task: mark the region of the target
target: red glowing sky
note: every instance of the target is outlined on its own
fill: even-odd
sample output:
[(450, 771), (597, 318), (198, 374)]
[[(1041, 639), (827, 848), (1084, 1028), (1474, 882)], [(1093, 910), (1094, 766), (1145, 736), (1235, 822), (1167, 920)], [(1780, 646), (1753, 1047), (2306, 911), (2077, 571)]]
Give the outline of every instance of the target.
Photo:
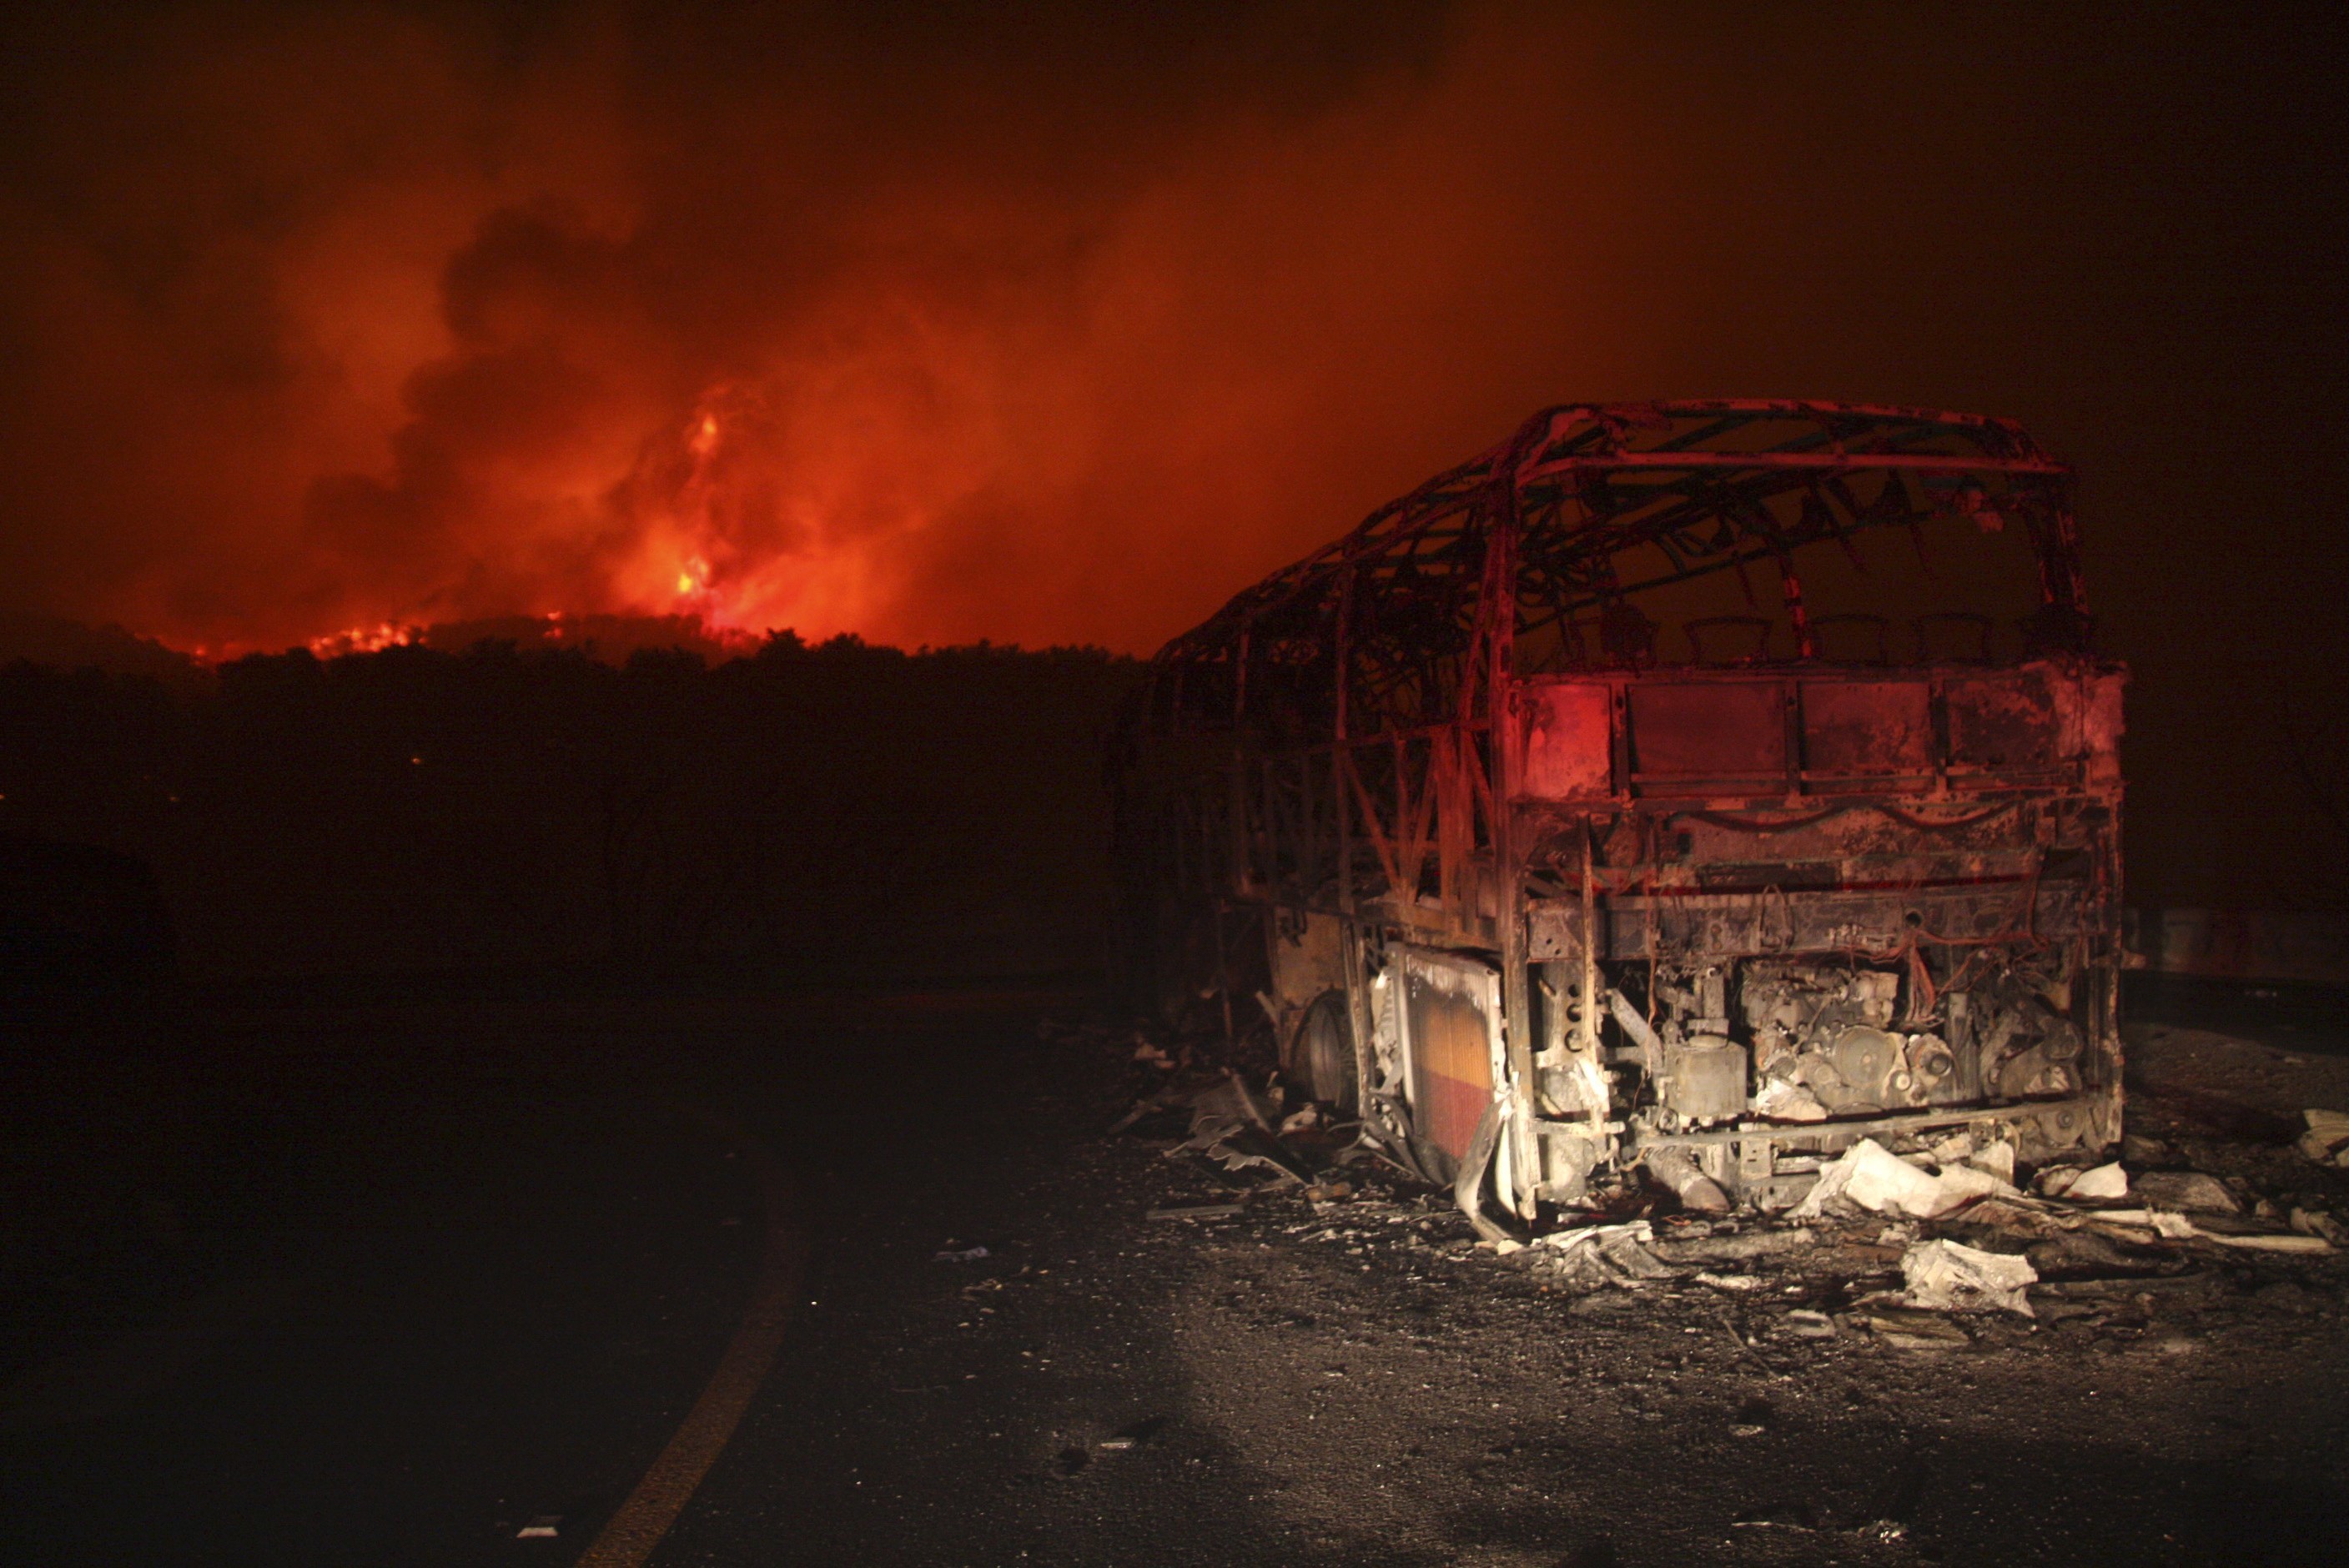
[(1142, 651), (1548, 400), (1681, 395), (1817, 396), (1973, 408), (2021, 418), (2087, 473), (2091, 581), (2125, 653), (2159, 645), (2188, 600), (2237, 622), (2326, 611), (2338, 504), (2343, 144), (2328, 116), (2344, 39), (2322, 12), (2147, 22), (2137, 9), (1622, 7), (1193, 7), (1103, 21), (1083, 7), (577, 5), (152, 5), (13, 26), (0, 176), (2, 606), (119, 622), (185, 647), (275, 647), (355, 627), (548, 612), (691, 612), (720, 626), (915, 642), (1090, 642)]

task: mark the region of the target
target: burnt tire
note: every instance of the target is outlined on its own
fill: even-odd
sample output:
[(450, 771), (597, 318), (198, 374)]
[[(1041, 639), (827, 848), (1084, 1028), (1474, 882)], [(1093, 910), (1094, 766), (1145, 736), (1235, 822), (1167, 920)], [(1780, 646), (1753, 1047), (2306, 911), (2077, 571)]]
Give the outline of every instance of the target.
[(1341, 1118), (1350, 1119), (1360, 1114), (1361, 1100), (1360, 1083), (1344, 994), (1332, 990), (1316, 998), (1309, 1006), (1299, 1025), (1292, 1057), (1304, 1090), (1314, 1100), (1333, 1106)]

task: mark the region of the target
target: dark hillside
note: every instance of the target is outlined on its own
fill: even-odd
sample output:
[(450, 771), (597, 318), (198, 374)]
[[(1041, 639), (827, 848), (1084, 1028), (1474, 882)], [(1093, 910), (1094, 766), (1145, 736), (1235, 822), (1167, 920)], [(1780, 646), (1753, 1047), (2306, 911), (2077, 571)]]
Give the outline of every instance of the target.
[(1136, 666), (1098, 651), (966, 647), (909, 654), (844, 638), (809, 647), (787, 634), (713, 669), (692, 652), (639, 650), (618, 668), (575, 653), (481, 642), (460, 655), (409, 645), (322, 661), (302, 650), (222, 665), (215, 695), (92, 671), (65, 674), (21, 664), (0, 675), (0, 830), (112, 850), (151, 864), (171, 913), (183, 970), (195, 976), (600, 963), (739, 965), (790, 979), (1047, 973), (1096, 966), (1105, 904), (1102, 740)]

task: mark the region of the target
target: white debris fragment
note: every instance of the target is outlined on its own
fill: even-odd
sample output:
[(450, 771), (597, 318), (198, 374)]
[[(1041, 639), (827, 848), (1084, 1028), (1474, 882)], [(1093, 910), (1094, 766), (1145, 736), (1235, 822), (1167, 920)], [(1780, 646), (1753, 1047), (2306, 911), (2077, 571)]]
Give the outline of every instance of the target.
[(1615, 1224), (1597, 1225), (1549, 1233), (1534, 1239), (1532, 1246), (1560, 1254), (1552, 1267), (1568, 1274), (1582, 1273), (1595, 1282), (1629, 1285), (1643, 1280), (1669, 1276), (1675, 1271), (1650, 1252), (1643, 1243), (1652, 1240), (1652, 1228), (1645, 1220)]
[(2323, 1236), (2304, 1232), (2242, 1232), (2213, 1229), (2198, 1225), (2183, 1214), (2159, 1209), (2099, 1210), (2086, 1218), (2099, 1225), (2117, 1224), (2146, 1227), (2165, 1239), (2180, 1240), (2197, 1239), (2238, 1249), (2310, 1254), (2327, 1253), (2334, 1249)]
[(1964, 1164), (1947, 1167), (1937, 1176), (1897, 1157), (1872, 1140), (1862, 1139), (1821, 1172), (1819, 1181), (1788, 1215), (1796, 1221), (1820, 1217), (1827, 1202), (1839, 1197), (1865, 1210), (1924, 1218), (1938, 1216), (1979, 1197), (2017, 1195), (2011, 1184)]
[(1986, 1173), (2011, 1186), (2013, 1182), (2016, 1161), (2014, 1145), (2000, 1140), (1964, 1158), (1964, 1163), (1973, 1169)]
[(1758, 1115), (1775, 1120), (1799, 1122), (1814, 1122), (1826, 1119), (1828, 1112), (1809, 1088), (1776, 1077), (1764, 1080), (1752, 1101)]
[(2015, 1166), (2014, 1145), (2004, 1141), (1979, 1142), (1972, 1130), (1961, 1130), (1940, 1140), (1928, 1148), (1926, 1156), (1946, 1175), (1951, 1169), (1962, 1166), (2013, 1185)]
[(2060, 1195), (2073, 1201), (2096, 1201), (2116, 1200), (2127, 1196), (2129, 1189), (2127, 1173), (2118, 1162), (2112, 1162), (2083, 1171), (2062, 1190)]
[(2023, 1257), (1986, 1252), (1945, 1240), (1933, 1240), (1912, 1245), (1900, 1261), (1907, 1285), (1904, 1300), (1914, 1307), (1943, 1311), (2006, 1310), (2028, 1316), (2035, 1315), (2024, 1292), (2039, 1277), (2030, 1263)]
[(1601, 1243), (1619, 1238), (1642, 1243), (1653, 1240), (1652, 1227), (1647, 1220), (1637, 1220), (1622, 1223), (1598, 1225), (1552, 1232), (1533, 1239), (1532, 1245), (1563, 1252), (1571, 1251), (1588, 1243)]
[(1757, 1276), (1750, 1274), (1723, 1274), (1701, 1271), (1695, 1277), (1697, 1283), (1716, 1289), (1733, 1292), (1749, 1292), (1761, 1288), (1764, 1282)]
[(2033, 1191), (2039, 1196), (2050, 1198), (2063, 1197), (2084, 1172), (2082, 1168), (2051, 1166), (2043, 1168), (2038, 1171), (2033, 1182)]
[(2021, 1195), (2010, 1181), (1971, 1163), (1943, 1164), (1935, 1179), (1950, 1201), (1944, 1207), (1951, 1207), (1975, 1198), (1992, 1196), (2005, 1197)]
[(1778, 1320), (1778, 1334), (1790, 1334), (1800, 1340), (1832, 1340), (1835, 1336), (1835, 1319), (1822, 1312), (1816, 1312), (1809, 1307), (1796, 1307)]
[(1874, 1212), (1895, 1212), (1925, 1218), (1939, 1211), (1942, 1191), (1933, 1176), (1897, 1158), (1872, 1140), (1863, 1139), (1821, 1171), (1819, 1180), (1789, 1214), (1795, 1221), (1821, 1217), (1827, 1201), (1840, 1196)]
[(537, 1516), (517, 1532), (517, 1539), (543, 1539), (558, 1537), (561, 1516)]
[(2181, 1240), (2190, 1239), (2200, 1233), (2193, 1224), (2182, 1215), (2164, 1210), (2140, 1209), (2100, 1211), (2088, 1217), (2098, 1224), (2136, 1226), (2152, 1230), (2164, 1239)]
[(2243, 1249), (2302, 1254), (2327, 1253), (2333, 1250), (2331, 1244), (2321, 1237), (2294, 1233), (2226, 1233), (2196, 1227), (2195, 1233), (2203, 1239), (2221, 1245)]
[(2349, 1113), (2329, 1109), (2311, 1108), (2303, 1110), (2306, 1130), (2298, 1141), (2298, 1147), (2308, 1158), (2320, 1163), (2349, 1168)]
[(1830, 1338), (1836, 1336), (1837, 1329), (1833, 1320), (1825, 1313), (1811, 1309), (1795, 1309), (1786, 1313), (1778, 1324), (1778, 1332), (1796, 1337), (1812, 1338)]

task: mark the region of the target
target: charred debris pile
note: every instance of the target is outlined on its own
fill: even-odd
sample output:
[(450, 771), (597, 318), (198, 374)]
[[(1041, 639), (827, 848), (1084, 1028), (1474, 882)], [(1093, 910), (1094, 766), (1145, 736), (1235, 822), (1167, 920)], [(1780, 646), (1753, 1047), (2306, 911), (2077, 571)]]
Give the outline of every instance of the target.
[(1995, 1123), (1925, 1140), (1854, 1137), (1800, 1195), (1778, 1205), (1740, 1204), (1650, 1167), (1625, 1171), (1569, 1206), (1544, 1205), (1530, 1227), (1486, 1213), (1467, 1170), (1444, 1181), (1419, 1165), (1411, 1149), (1282, 1078), (1267, 1030), (1167, 1032), (1047, 1020), (1046, 1038), (1091, 1044), (1123, 1059), (1134, 1097), (1108, 1133), (1159, 1150), (1168, 1161), (1166, 1201), (1149, 1212), (1153, 1220), (1288, 1233), (1362, 1253), (1444, 1253), (1473, 1268), (1516, 1272), (1587, 1311), (1682, 1303), (1692, 1291), (1735, 1310), (1741, 1340), (1825, 1340), (1858, 1335), (1903, 1350), (1950, 1347), (2062, 1324), (2128, 1331), (2248, 1303), (2295, 1312), (2338, 1311), (2349, 1294), (2349, 1116), (2316, 1109), (2292, 1119), (2236, 1115), (2166, 1099), (2135, 1109), (2119, 1160), (2024, 1165)]

